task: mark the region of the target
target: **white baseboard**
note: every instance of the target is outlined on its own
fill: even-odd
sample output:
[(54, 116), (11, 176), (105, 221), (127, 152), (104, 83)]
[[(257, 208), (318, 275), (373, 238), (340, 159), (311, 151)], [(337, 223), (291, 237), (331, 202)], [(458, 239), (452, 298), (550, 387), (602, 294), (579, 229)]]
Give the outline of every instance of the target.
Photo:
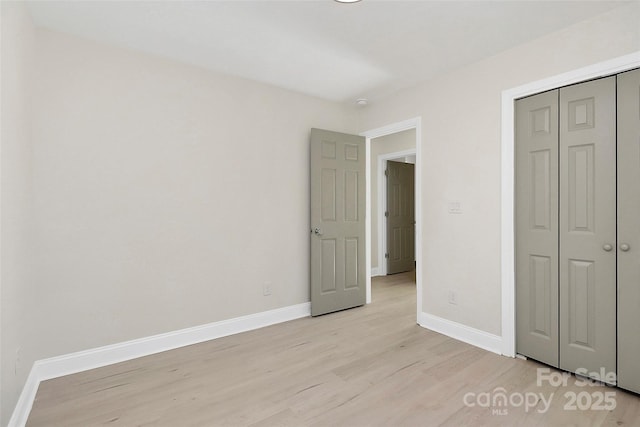
[(26, 382), (8, 425), (10, 427), (23, 427), (26, 423), (40, 382), (45, 380), (105, 366), (177, 348), (256, 329), (287, 321), (310, 316), (310, 303), (300, 304), (194, 327), (106, 346), (36, 361), (33, 366)]
[(380, 267), (372, 267), (371, 270), (371, 277), (381, 276), (382, 275)]
[(436, 316), (422, 312), (419, 321), (419, 325), (423, 327), (475, 346), (494, 353), (502, 354), (502, 337), (492, 334), (455, 322)]

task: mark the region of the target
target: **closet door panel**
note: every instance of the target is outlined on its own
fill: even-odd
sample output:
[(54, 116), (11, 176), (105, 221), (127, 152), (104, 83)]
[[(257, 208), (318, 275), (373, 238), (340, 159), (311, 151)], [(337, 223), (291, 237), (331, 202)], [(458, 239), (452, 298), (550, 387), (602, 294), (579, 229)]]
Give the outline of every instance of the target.
[(560, 89), (560, 197), (559, 233), (560, 237), (559, 279), (560, 317), (560, 368), (571, 371), (584, 367), (590, 372), (599, 372), (602, 367), (608, 372), (616, 372), (616, 131), (616, 100), (615, 77), (610, 77), (567, 87)]
[(640, 353), (640, 186), (640, 69), (619, 74), (618, 82), (618, 249), (618, 382), (621, 387), (640, 393), (640, 363), (638, 362)]
[(516, 352), (554, 366), (558, 366), (558, 157), (558, 91), (554, 90), (516, 101), (516, 299)]

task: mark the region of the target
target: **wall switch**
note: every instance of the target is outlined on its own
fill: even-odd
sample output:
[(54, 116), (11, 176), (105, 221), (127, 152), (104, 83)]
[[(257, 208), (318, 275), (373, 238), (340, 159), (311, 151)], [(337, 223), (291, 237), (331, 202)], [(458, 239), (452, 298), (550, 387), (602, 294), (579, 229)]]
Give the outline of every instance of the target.
[(455, 291), (451, 290), (450, 289), (448, 296), (448, 300), (449, 304), (456, 305), (457, 305), (457, 294)]
[(449, 202), (448, 205), (448, 213), (451, 214), (461, 214), (463, 213), (462, 206), (461, 202), (455, 201), (453, 202)]
[(263, 285), (263, 296), (270, 296), (272, 293), (272, 286), (271, 282), (265, 282)]

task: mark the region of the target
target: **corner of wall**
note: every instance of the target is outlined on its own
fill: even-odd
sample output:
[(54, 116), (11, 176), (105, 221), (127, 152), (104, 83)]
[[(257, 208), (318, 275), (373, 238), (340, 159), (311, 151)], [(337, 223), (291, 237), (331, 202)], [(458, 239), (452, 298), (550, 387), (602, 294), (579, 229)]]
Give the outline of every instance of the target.
[(264, 327), (309, 316), (310, 312), (310, 303), (302, 303), (295, 305), (281, 308), (171, 332), (55, 357), (36, 361), (32, 368), (11, 418), (8, 423), (8, 427), (20, 427), (26, 425), (40, 382), (46, 380), (106, 366), (150, 355)]
[(32, 247), (32, 154), (30, 100), (29, 92), (31, 87), (30, 76), (35, 56), (35, 28), (25, 2), (0, 2), (2, 68), (1, 72), (0, 95), (1, 99), (0, 200), (0, 376), (0, 424), (6, 425), (27, 375), (24, 366), (30, 364), (26, 343), (20, 340), (29, 335), (24, 332), (25, 324), (23, 318), (29, 310), (25, 303), (33, 288), (31, 284), (33, 275), (28, 254)]

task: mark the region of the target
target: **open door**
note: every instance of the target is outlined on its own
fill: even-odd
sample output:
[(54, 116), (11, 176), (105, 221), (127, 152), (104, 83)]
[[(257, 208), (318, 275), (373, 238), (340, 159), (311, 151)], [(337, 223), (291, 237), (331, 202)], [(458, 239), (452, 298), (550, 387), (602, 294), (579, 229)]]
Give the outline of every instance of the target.
[(365, 138), (358, 136), (317, 129), (311, 129), (311, 315), (316, 316), (363, 305), (366, 301), (365, 242)]
[(387, 274), (394, 274), (413, 270), (415, 266), (415, 218), (414, 195), (414, 164), (391, 161), (387, 161), (387, 167), (385, 173), (387, 180), (387, 204), (385, 213), (387, 236), (387, 247), (385, 255), (387, 262)]

